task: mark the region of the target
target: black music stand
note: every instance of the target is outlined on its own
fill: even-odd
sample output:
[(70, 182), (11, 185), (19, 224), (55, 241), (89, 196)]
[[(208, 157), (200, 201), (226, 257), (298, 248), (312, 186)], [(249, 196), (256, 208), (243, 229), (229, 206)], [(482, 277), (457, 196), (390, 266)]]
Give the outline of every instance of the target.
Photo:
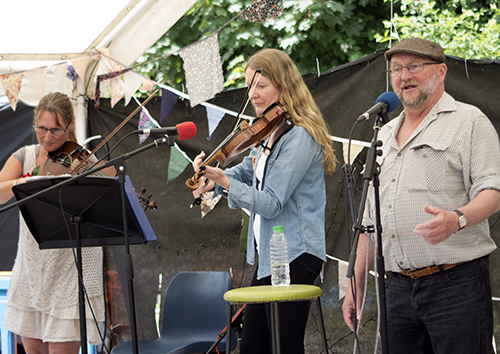
[[(128, 176), (125, 176), (123, 188), (119, 178), (111, 177), (104, 177), (84, 176), (85, 178), (74, 179), (72, 176), (58, 176), (54, 177), (41, 177), (28, 179), (27, 183), (19, 184), (13, 187), (13, 191), (19, 202), (42, 191), (49, 191), (18, 206), (28, 227), (41, 248), (75, 248), (77, 253), (77, 264), (79, 280), (79, 300), (81, 347), (82, 353), (87, 354), (87, 339), (81, 251), (82, 247), (114, 245), (122, 245), (127, 242), (134, 244), (142, 244), (157, 239), (146, 217)], [(60, 183), (72, 178), (75, 180), (71, 184), (63, 183), (61, 188), (54, 187)]]

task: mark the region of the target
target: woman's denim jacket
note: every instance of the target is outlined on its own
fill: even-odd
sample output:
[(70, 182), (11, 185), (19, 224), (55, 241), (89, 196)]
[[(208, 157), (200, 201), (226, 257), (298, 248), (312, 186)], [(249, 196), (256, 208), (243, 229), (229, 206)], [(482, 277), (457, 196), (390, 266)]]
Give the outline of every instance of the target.
[(303, 253), (308, 253), (326, 261), (326, 253), (324, 223), (326, 200), (325, 182), (322, 159), (322, 152), (320, 147), (303, 127), (294, 126), (278, 140), (267, 158), (261, 192), (255, 188), (256, 182), (255, 171), (256, 161), (263, 152), (263, 147), (257, 147), (239, 164), (224, 171), (230, 179), (230, 188), (228, 194), (218, 185), (215, 191), (227, 197), (229, 207), (233, 209), (246, 208), (251, 212), (247, 243), (247, 261), (250, 265), (255, 263), (255, 244), (252, 224), (255, 212), (261, 215), (261, 219), (258, 280), (271, 275), (270, 264), (270, 249), (269, 244), (272, 233), (273, 226), (283, 226), (289, 245), (289, 258), (290, 262)]

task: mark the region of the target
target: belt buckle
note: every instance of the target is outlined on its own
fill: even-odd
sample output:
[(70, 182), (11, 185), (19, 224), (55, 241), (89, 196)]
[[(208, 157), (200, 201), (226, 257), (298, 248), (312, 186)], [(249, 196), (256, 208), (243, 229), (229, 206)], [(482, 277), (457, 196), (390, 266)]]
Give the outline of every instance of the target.
[(407, 271), (407, 275), (412, 279), (417, 279), (420, 277), (415, 273), (419, 270), (417, 269), (412, 269), (414, 270), (409, 270)]

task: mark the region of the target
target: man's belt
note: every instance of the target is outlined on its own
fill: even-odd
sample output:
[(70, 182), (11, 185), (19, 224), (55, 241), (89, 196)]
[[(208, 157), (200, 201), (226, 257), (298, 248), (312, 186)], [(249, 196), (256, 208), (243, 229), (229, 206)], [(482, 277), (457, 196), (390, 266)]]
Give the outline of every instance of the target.
[(451, 264), (447, 264), (431, 266), (425, 268), (410, 270), (405, 270), (400, 273), (407, 276), (408, 276), (413, 279), (417, 279), (426, 276), (445, 271), (453, 268), (466, 262), (461, 262), (459, 263)]

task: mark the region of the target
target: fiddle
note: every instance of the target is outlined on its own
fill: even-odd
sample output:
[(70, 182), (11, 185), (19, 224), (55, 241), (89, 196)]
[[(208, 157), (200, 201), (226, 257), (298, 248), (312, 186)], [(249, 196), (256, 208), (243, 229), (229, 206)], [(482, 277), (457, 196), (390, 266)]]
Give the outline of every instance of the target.
[[(58, 150), (48, 153), (48, 158), (43, 168), (43, 173), (46, 175), (62, 175), (64, 174), (77, 175), (86, 171), (94, 167), (94, 165), (99, 166), (105, 163), (101, 161), (97, 163), (89, 159), (92, 153), (78, 144), (72, 141), (66, 141)], [(146, 189), (142, 188), (140, 193), (136, 193), (139, 201), (142, 206), (144, 211), (151, 209), (156, 210), (157, 206), (154, 200), (151, 200), (152, 194), (144, 196)], [(96, 172), (96, 175), (112, 177), (116, 176), (115, 168), (112, 166)]]
[(261, 117), (259, 117), (250, 125), (244, 120), (235, 131), (226, 138), (218, 148), (211, 153), (198, 169), (193, 177), (186, 181), (186, 186), (191, 190), (196, 190), (201, 183), (202, 171), (202, 167), (218, 161), (221, 167), (225, 167), (243, 152), (255, 147), (266, 139), (278, 125), (282, 123), (285, 118), (286, 111), (284, 107), (278, 103), (274, 103), (268, 107)]
[[(90, 160), (92, 153), (75, 142), (71, 141), (66, 141), (58, 150), (48, 153), (48, 158), (43, 168), (43, 173), (46, 175), (62, 175), (64, 174), (77, 175), (91, 168), (95, 165), (99, 166), (105, 163), (101, 162), (96, 163)], [(97, 173), (97, 174), (109, 176), (115, 176), (116, 174), (114, 167), (111, 167)]]

